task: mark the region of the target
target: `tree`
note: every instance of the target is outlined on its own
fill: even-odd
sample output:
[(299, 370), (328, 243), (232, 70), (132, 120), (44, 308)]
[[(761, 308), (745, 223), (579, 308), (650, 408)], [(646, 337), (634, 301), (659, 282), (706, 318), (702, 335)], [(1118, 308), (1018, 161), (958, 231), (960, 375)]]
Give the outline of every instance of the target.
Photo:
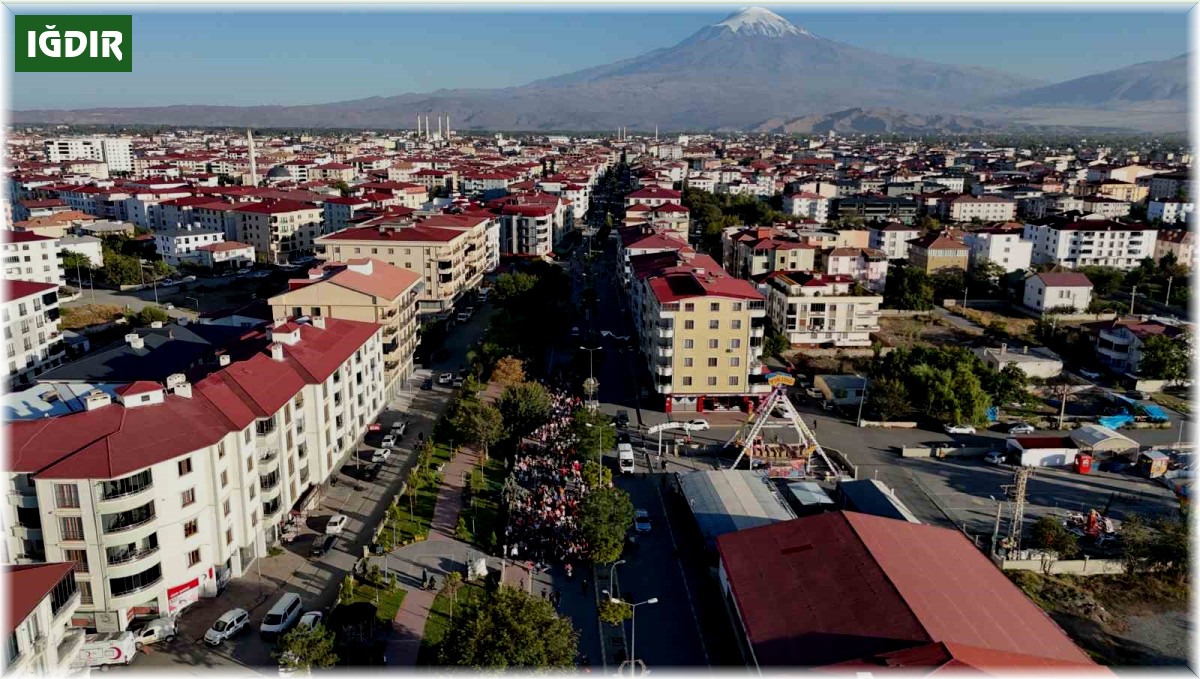
[(502, 305), (532, 290), (537, 281), (536, 277), (526, 272), (502, 273), (497, 277), (492, 293), (498, 303)]
[(334, 649), (336, 640), (335, 635), (322, 624), (318, 623), (310, 627), (296, 627), (283, 636), (278, 647), (272, 654), (282, 666), (295, 671), (306, 672), (316, 669), (332, 667), (338, 663), (338, 657)]
[(346, 197), (349, 195), (351, 188), (348, 183), (344, 180), (339, 179), (331, 184), (331, 187), (337, 189), (342, 197)]
[(502, 416), (505, 430), (509, 437), (518, 438), (531, 432), (549, 419), (551, 412), (551, 398), (545, 387), (535, 382), (525, 382), (506, 387), (497, 402), (498, 409)]
[(579, 512), (581, 532), (590, 549), (590, 555), (594, 563), (611, 563), (620, 558), (626, 536), (633, 522), (634, 516), (634, 509), (627, 493), (617, 488), (605, 487), (593, 490), (586, 495), (580, 506)]
[(779, 332), (772, 332), (766, 339), (763, 346), (763, 356), (780, 356), (791, 348), (791, 344), (786, 335)]
[(633, 607), (626, 603), (619, 601), (605, 598), (600, 601), (598, 609), (598, 616), (602, 622), (612, 625), (619, 625), (633, 616)]
[(65, 271), (70, 275), (77, 271), (92, 270), (91, 260), (85, 255), (64, 248), (61, 252)]
[(886, 308), (926, 311), (934, 307), (934, 289), (929, 276), (924, 270), (903, 264), (893, 264), (889, 269), (884, 292), (884, 304)]
[(984, 291), (980, 290), (968, 289), (968, 278), (965, 271), (959, 268), (955, 267), (936, 271), (931, 275), (930, 279), (934, 289), (934, 298), (936, 303), (949, 299), (962, 299), (964, 294), (968, 292), (977, 296)]
[(1187, 522), (1172, 518), (1159, 517), (1151, 524), (1156, 533), (1150, 548), (1150, 560), (1155, 567), (1178, 581), (1185, 580), (1190, 571), (1189, 527)]
[(573, 415), (572, 424), (573, 432), (578, 442), (577, 448), (585, 460), (600, 461), (603, 451), (613, 449), (616, 443), (615, 429), (612, 425), (611, 417), (601, 411), (588, 408), (578, 408)]
[(137, 319), (140, 324), (147, 326), (154, 322), (160, 322), (165, 323), (169, 321), (169, 316), (165, 310), (156, 306), (146, 306), (137, 315)]
[(524, 363), (519, 359), (509, 356), (505, 356), (497, 361), (495, 366), (492, 372), (491, 379), (502, 385), (509, 385), (518, 384), (525, 381)]
[(892, 421), (912, 411), (907, 390), (903, 382), (897, 379), (885, 377), (872, 382), (869, 391), (865, 406), (866, 410), (880, 420), (885, 422)]
[(1151, 335), (1142, 340), (1141, 355), (1138, 365), (1138, 372), (1142, 377), (1176, 382), (1187, 377), (1190, 366), (1189, 350), (1190, 339), (1186, 334), (1173, 338), (1162, 335)]
[(612, 486), (612, 472), (610, 468), (604, 466), (600, 463), (595, 461), (589, 460), (584, 463), (582, 469), (582, 476), (584, 484), (589, 488), (608, 487)]
[(1028, 384), (1028, 377), (1024, 371), (1014, 363), (1008, 363), (1000, 371), (987, 373), (981, 380), (983, 388), (992, 398), (993, 402), (998, 405), (1010, 403), (1022, 403), (1028, 400), (1029, 394), (1026, 388)]
[(472, 398), (461, 401), (451, 422), (464, 438), (466, 442), (481, 446), (486, 460), (490, 446), (500, 440), (504, 432), (504, 423), (500, 412), (494, 405)]
[(1061, 559), (1070, 559), (1079, 553), (1078, 539), (1066, 529), (1061, 520), (1052, 516), (1042, 516), (1034, 525), (1031, 530), (1032, 543), (1036, 548), (1053, 552)]
[(456, 610), (447, 635), (437, 650), (440, 664), (486, 670), (517, 668), (567, 668), (572, 666), (577, 652), (578, 636), (568, 617), (560, 617), (551, 603), (510, 586), (503, 586), (477, 599), (467, 601)]
[(1125, 275), (1122, 271), (1113, 267), (1101, 266), (1084, 266), (1077, 269), (1078, 273), (1083, 273), (1093, 285), (1092, 295), (1101, 297), (1111, 295), (1121, 286)]

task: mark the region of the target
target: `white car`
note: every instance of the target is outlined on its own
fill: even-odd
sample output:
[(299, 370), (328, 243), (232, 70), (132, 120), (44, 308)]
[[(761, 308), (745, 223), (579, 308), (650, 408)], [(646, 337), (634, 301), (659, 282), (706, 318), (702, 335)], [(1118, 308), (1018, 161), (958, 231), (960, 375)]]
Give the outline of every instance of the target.
[(381, 448), (372, 452), (371, 463), (386, 463), (390, 456), (391, 452), (390, 448)]
[(396, 444), (396, 436), (393, 434), (387, 434), (383, 439), (381, 443), (381, 448), (393, 448)]
[(1012, 425), (1008, 428), (1007, 433), (1014, 435), (1024, 435), (1033, 434), (1035, 430), (1033, 426), (1027, 423), (1020, 422)]
[(403, 436), (407, 430), (408, 422), (407, 420), (401, 420), (394, 423), (391, 427), (392, 435), (398, 438)]
[(323, 612), (319, 611), (309, 611), (302, 616), (297, 624), (297, 628), (310, 628), (323, 622)]
[(635, 519), (634, 523), (636, 532), (641, 533), (648, 533), (651, 529), (651, 525), (647, 510), (643, 509), (639, 509), (635, 511)]
[(204, 635), (204, 641), (210, 645), (216, 646), (225, 640), (230, 638), (249, 624), (250, 616), (244, 609), (234, 608), (223, 614)]
[(944, 430), (949, 434), (972, 435), (976, 433), (976, 429), (972, 425), (966, 424), (944, 424)]
[(809, 387), (804, 390), (806, 395), (811, 398), (816, 399), (820, 399), (824, 398), (824, 394), (821, 390), (814, 387)]
[(1004, 456), (1001, 452), (993, 451), (987, 454), (984, 458), (985, 463), (993, 465), (1000, 465), (1004, 463)]
[(688, 420), (686, 424), (689, 425), (690, 430), (704, 431), (709, 429), (710, 425), (706, 420), (697, 418), (697, 419)]
[(168, 618), (159, 618), (151, 621), (135, 632), (135, 645), (140, 651), (144, 646), (163, 641), (171, 641), (178, 635), (174, 620)]
[(438, 384), (443, 385), (448, 385), (452, 383), (454, 378), (453, 373), (446, 372), (439, 375), (437, 379)]
[(334, 514), (326, 525), (325, 530), (325, 534), (330, 535), (339, 535), (344, 529), (348, 522), (348, 517), (343, 514)]

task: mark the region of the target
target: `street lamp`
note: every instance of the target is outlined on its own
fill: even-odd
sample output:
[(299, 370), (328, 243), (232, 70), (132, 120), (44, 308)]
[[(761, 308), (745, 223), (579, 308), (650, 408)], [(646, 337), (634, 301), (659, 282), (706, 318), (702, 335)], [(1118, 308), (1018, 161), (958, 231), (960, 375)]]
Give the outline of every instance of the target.
[(584, 422), (585, 427), (596, 430), (597, 436), (597, 457), (602, 458), (603, 451), (602, 438), (602, 430), (605, 428), (611, 428), (616, 429), (617, 425), (613, 423), (598, 426)]
[(636, 667), (636, 607), (648, 604), (658, 604), (659, 598), (651, 598), (642, 602), (634, 603), (627, 602), (616, 598), (611, 595), (606, 589), (602, 592), (608, 596), (610, 603), (618, 603), (630, 606), (632, 612), (631, 621), (630, 650), (630, 655), (629, 660), (631, 667)]
[(611, 588), (613, 585), (614, 571), (617, 566), (625, 564), (627, 562), (624, 560), (619, 560), (610, 565), (609, 583)]
[[(589, 379), (588, 383), (591, 385), (595, 385), (594, 372), (594, 352), (603, 348), (602, 346), (593, 347), (591, 348), (583, 346), (580, 346), (580, 350), (583, 350), (589, 352)], [(594, 399), (594, 393), (593, 396), (593, 401)]]
[(196, 310), (198, 316), (201, 311), (201, 303), (198, 298), (188, 296), (183, 298), (186, 301), (191, 300), (196, 303)]

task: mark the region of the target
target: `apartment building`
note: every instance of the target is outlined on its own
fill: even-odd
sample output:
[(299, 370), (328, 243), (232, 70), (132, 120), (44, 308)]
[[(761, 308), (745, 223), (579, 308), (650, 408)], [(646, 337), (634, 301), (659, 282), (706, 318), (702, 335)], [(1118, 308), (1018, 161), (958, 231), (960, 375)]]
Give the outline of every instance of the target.
[(908, 260), (910, 264), (929, 273), (933, 273), (940, 270), (957, 268), (966, 271), (969, 265), (969, 248), (959, 240), (944, 235), (940, 232), (935, 231), (915, 239), (908, 241)]
[(1167, 198), (1193, 200), (1196, 196), (1195, 183), (1188, 171), (1180, 171), (1157, 174), (1150, 177), (1148, 189), (1148, 195), (1150, 199), (1155, 200)]
[(363, 258), (344, 262), (326, 262), (310, 270), (307, 278), (289, 280), (289, 290), (268, 299), (274, 321), (279, 324), (291, 317), (327, 317), (375, 323), (382, 326), (384, 370), (387, 394), (394, 394), (400, 390), (414, 372), (413, 357), (417, 343), (417, 320), (418, 299), (423, 287), (423, 280), (415, 272), (393, 266), (379, 259)]
[(48, 163), (58, 164), (67, 161), (83, 159), (98, 161), (106, 163), (110, 172), (133, 172), (132, 138), (93, 137), (89, 138), (77, 137), (79, 138), (62, 138), (45, 140), (43, 149)]
[(1024, 281), (1023, 304), (1027, 307), (1044, 314), (1054, 311), (1065, 311), (1069, 313), (1081, 313), (1087, 310), (1091, 301), (1092, 284), (1084, 274), (1071, 272), (1037, 273)]
[(990, 262), (1003, 268), (1007, 274), (1019, 270), (1028, 270), (1031, 264), (1033, 243), (1023, 239), (1024, 229), (1022, 224), (1012, 223), (990, 227), (963, 233), (963, 242), (969, 249), (969, 264), (973, 268), (984, 262)]
[(909, 225), (896, 222), (889, 222), (880, 224), (871, 224), (868, 229), (868, 243), (870, 248), (882, 251), (889, 260), (907, 259), (908, 255), (909, 242), (920, 235), (920, 229)]
[(251, 245), (234, 241), (220, 241), (211, 244), (199, 246), (195, 252), (195, 263), (203, 267), (219, 270), (227, 270), (253, 267), (255, 261), (255, 250)]
[(871, 345), (871, 333), (879, 331), (879, 308), (883, 300), (882, 295), (870, 294), (850, 276), (779, 271), (769, 274), (760, 286), (766, 291), (768, 315), (775, 330), (784, 334), (793, 346), (858, 347)]
[(1158, 220), (1166, 224), (1189, 223), (1194, 210), (1194, 203), (1190, 201), (1183, 201), (1176, 199), (1164, 199), (1149, 201), (1147, 209), (1147, 220), (1151, 222)]
[(223, 231), (188, 225), (161, 231), (154, 233), (154, 238), (156, 250), (166, 264), (173, 266), (177, 266), (185, 262), (198, 262), (201, 256), (199, 251), (202, 247), (221, 243), (225, 240)]
[(60, 247), (57, 239), (40, 235), (27, 231), (13, 231), (0, 229), (0, 255), (3, 259), (3, 279), (8, 280), (18, 280), (45, 283), (60, 287), (65, 285), (64, 271), (60, 257)]
[(662, 395), (667, 413), (747, 407), (753, 399), (769, 390), (759, 371), (765, 325), (766, 299), (750, 282), (728, 276), (710, 256), (681, 252), (660, 252), (631, 258), (634, 283), (629, 288), (631, 310), (638, 328), (640, 350), (654, 378), (656, 392)]
[(1160, 335), (1172, 338), (1178, 338), (1186, 332), (1186, 327), (1168, 324), (1156, 319), (1147, 319), (1143, 318), (1118, 319), (1089, 324), (1087, 328), (1091, 334), (1099, 361), (1120, 373), (1137, 374), (1144, 340), (1151, 336)]
[(323, 209), (324, 229), (325, 233), (332, 233), (348, 227), (358, 213), (368, 209), (372, 206), (371, 202), (359, 197), (346, 197), (336, 196), (327, 198), (323, 203)]
[(1024, 224), (1024, 239), (1033, 243), (1032, 264), (1057, 264), (1071, 268), (1090, 265), (1110, 266), (1122, 269), (1134, 269), (1143, 258), (1154, 256), (1157, 230), (1143, 223), (1126, 223), (1100, 219), (1075, 220), (1059, 217), (1049, 217)]
[(829, 210), (829, 198), (812, 192), (802, 191), (797, 193), (788, 194), (783, 197), (783, 213), (811, 220), (823, 224), (828, 220)]
[(3, 567), (4, 590), (7, 594), (5, 658), (4, 669), (6, 676), (87, 676), (86, 668), (80, 654), (85, 636), (84, 630), (73, 626), (73, 617), (80, 604), (81, 596), (75, 580), (72, 563), (42, 563), (38, 564), (8, 565)]
[(274, 264), (286, 264), (293, 258), (312, 252), (316, 239), (323, 233), (322, 206), (290, 200), (266, 200), (248, 204), (234, 209), (236, 240), (253, 245), (257, 255)]
[[(317, 238), (317, 253), (323, 260), (344, 262), (352, 259), (373, 258), (399, 268), (415, 272), (424, 280), (418, 298), (418, 314), (420, 318), (448, 315), (463, 295), (479, 286), (483, 278), (486, 262), (487, 221), (480, 218), (468, 218), (458, 222), (460, 226), (433, 226), (410, 220), (392, 220), (369, 226), (350, 228)], [(449, 224), (448, 215), (431, 218), (433, 224)]]
[(821, 258), (825, 273), (830, 276), (843, 276), (857, 282), (872, 291), (881, 292), (885, 289), (888, 266), (888, 259), (882, 251), (869, 248), (844, 247), (834, 248), (822, 253)]
[(648, 187), (633, 191), (624, 197), (624, 204), (627, 209), (635, 205), (640, 204), (651, 207), (658, 207), (668, 204), (682, 205), (682, 193), (671, 189), (655, 187)]
[(953, 222), (969, 222), (975, 220), (988, 222), (993, 221), (1008, 221), (1016, 218), (1016, 201), (989, 195), (974, 196), (970, 195), (962, 195), (945, 202), (945, 214)]
[(771, 227), (729, 227), (722, 234), (722, 250), (724, 269), (733, 275), (745, 279), (755, 278), (774, 271), (812, 271), (816, 266), (816, 257), (820, 247), (800, 240)]
[(6, 280), (2, 283), (4, 296), (2, 308), (4, 339), (8, 372), (8, 388), (12, 390), (30, 384), (34, 377), (57, 365), (62, 359), (65, 349), (59, 328), (60, 316), (57, 285), (48, 283), (17, 280)]
[[(69, 252), (83, 256), (91, 267), (96, 268), (102, 267), (104, 263), (103, 252), (103, 242), (97, 237), (85, 235), (66, 235), (57, 239), (60, 250), (64, 255)], [(82, 272), (71, 271), (72, 277)]]
[(385, 404), (381, 327), (374, 324), (320, 317), (304, 323), (293, 321), (245, 334), (242, 345), (212, 361), (209, 374), (193, 384), (182, 374), (171, 375), (164, 382), (138, 381), (121, 385), (111, 394), (97, 390), (87, 394), (82, 412), (9, 423), (12, 453), (7, 469), (8, 551), (16, 559), (72, 563), (81, 598), (75, 624), (104, 632), (128, 629), (144, 619), (177, 614), (200, 597), (214, 597), (223, 581), (242, 575), (277, 542), (289, 509), (306, 510), (321, 486), (355, 449), (357, 440)]
[(1189, 228), (1177, 228), (1175, 229), (1162, 229), (1158, 231), (1155, 245), (1154, 258), (1156, 262), (1160, 260), (1169, 253), (1174, 255), (1176, 262), (1186, 266), (1193, 270), (1200, 268), (1200, 249), (1196, 248), (1196, 236)]
[(1105, 219), (1119, 219), (1129, 216), (1132, 206), (1130, 202), (1116, 199), (1101, 195), (1095, 195), (1083, 198), (1083, 211), (1088, 213), (1095, 214)]
[(870, 196), (850, 196), (836, 199), (836, 209), (830, 212), (838, 219), (857, 219), (869, 224), (876, 222), (899, 222), (911, 225), (916, 218), (918, 210), (918, 202), (909, 198)]
[(627, 208), (623, 222), (625, 226), (647, 225), (662, 233), (669, 233), (684, 240), (688, 238), (690, 230), (690, 210), (682, 205), (674, 203), (667, 203), (654, 207), (642, 204), (636, 204)]

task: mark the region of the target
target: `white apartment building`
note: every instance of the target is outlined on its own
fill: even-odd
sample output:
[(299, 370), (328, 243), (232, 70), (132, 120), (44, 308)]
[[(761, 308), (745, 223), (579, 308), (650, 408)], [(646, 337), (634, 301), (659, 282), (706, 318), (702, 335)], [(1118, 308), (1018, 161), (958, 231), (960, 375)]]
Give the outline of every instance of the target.
[(3, 279), (8, 280), (19, 280), (45, 283), (60, 287), (65, 284), (64, 273), (60, 256), (60, 246), (56, 239), (26, 231), (0, 230), (0, 256), (3, 262)]
[(1136, 374), (1140, 363), (1141, 351), (1145, 339), (1154, 335), (1160, 335), (1180, 341), (1187, 328), (1172, 324), (1168, 324), (1155, 318), (1136, 318), (1118, 319), (1091, 325), (1098, 361), (1118, 371)]
[(186, 261), (197, 261), (201, 258), (198, 251), (202, 246), (212, 245), (224, 242), (224, 232), (220, 231), (187, 225), (179, 228), (156, 232), (154, 238), (157, 252), (169, 266), (177, 266)]
[(277, 200), (252, 203), (235, 208), (232, 212), (236, 221), (236, 241), (254, 245), (257, 254), (271, 263), (284, 264), (295, 256), (312, 252), (315, 239), (322, 235), (322, 207), (308, 203), (288, 200)]
[(823, 255), (826, 274), (832, 277), (844, 276), (873, 291), (882, 292), (885, 288), (889, 261), (882, 251), (867, 248), (843, 247), (834, 248)]
[(1174, 199), (1149, 200), (1147, 211), (1147, 217), (1149, 221), (1159, 220), (1167, 224), (1185, 223), (1190, 220), (1194, 210), (1194, 203), (1189, 201), (1182, 201)]
[(0, 311), (3, 317), (4, 341), (8, 371), (8, 386), (10, 390), (30, 383), (33, 377), (58, 364), (64, 351), (59, 329), (60, 316), (57, 284), (16, 280), (7, 280), (3, 282), (4, 298)]
[(649, 187), (636, 190), (628, 194), (624, 198), (625, 207), (627, 208), (640, 203), (652, 207), (656, 207), (670, 203), (682, 205), (682, 196), (681, 192), (670, 189), (655, 187)]
[(1033, 244), (1032, 264), (1059, 264), (1071, 268), (1090, 265), (1110, 266), (1122, 269), (1135, 268), (1141, 260), (1154, 255), (1157, 230), (1141, 223), (1124, 223), (1098, 219), (1086, 219), (1078, 221), (1051, 217), (1025, 224), (1023, 238)]
[(80, 654), (85, 637), (84, 630), (71, 624), (82, 599), (73, 574), (74, 563), (39, 563), (5, 566), (3, 571), (4, 585), (8, 601), (4, 670), (8, 676), (87, 676)]
[(47, 162), (56, 164), (72, 160), (87, 159), (106, 163), (110, 172), (133, 172), (132, 138), (97, 137), (81, 138), (62, 138), (45, 140), (44, 147)]
[(949, 201), (945, 208), (945, 213), (952, 222), (966, 222), (977, 220), (986, 222), (997, 221), (1010, 221), (1016, 217), (1016, 201), (989, 195), (974, 196), (968, 195), (963, 195)]
[(783, 196), (783, 213), (813, 220), (823, 224), (828, 220), (829, 199), (825, 197), (811, 192), (800, 192)]
[(337, 196), (324, 199), (323, 206), (324, 233), (332, 233), (348, 227), (356, 214), (371, 207), (371, 202), (362, 198)]
[(1085, 312), (1090, 304), (1091, 298), (1092, 284), (1084, 274), (1071, 272), (1060, 272), (1056, 273), (1040, 273), (1026, 279), (1023, 297), (1023, 305), (1044, 314), (1052, 310), (1061, 309), (1069, 309), (1073, 312)]
[(1023, 228), (1019, 226), (1007, 227), (1001, 226), (963, 233), (963, 242), (969, 249), (969, 263), (972, 268), (986, 261), (1002, 267), (1006, 273), (1030, 268), (1032, 257), (1033, 243), (1023, 239)]
[(906, 259), (910, 240), (915, 239), (920, 235), (920, 229), (915, 227), (897, 222), (890, 222), (882, 225), (870, 225), (869, 230), (869, 248), (883, 251), (889, 260)]
[[(57, 240), (61, 253), (72, 252), (85, 257), (92, 268), (99, 268), (103, 266), (103, 244), (100, 238), (88, 235), (77, 236), (73, 235), (65, 235)], [(77, 272), (71, 271), (71, 275), (75, 276)]]
[(203, 596), (214, 597), (223, 582), (242, 575), (277, 542), (290, 509), (305, 510), (315, 498), (319, 488), (353, 451), (357, 441), (385, 404), (381, 325), (321, 317), (305, 323), (287, 322), (244, 338), (259, 350), (246, 360), (231, 363), (222, 358), (216, 371), (191, 385), (181, 373), (160, 382), (133, 382), (116, 389), (116, 398), (98, 390), (87, 395), (85, 410), (57, 417), (9, 423), (13, 452), (8, 468), (8, 553), (18, 559), (73, 562), (82, 599), (75, 623), (105, 632), (128, 629), (142, 619), (173, 615)]
[(776, 272), (766, 278), (761, 286), (766, 290), (768, 314), (774, 328), (786, 335), (792, 346), (862, 347), (871, 345), (870, 334), (879, 330), (879, 307), (884, 299), (879, 295), (855, 295), (852, 291), (855, 281), (849, 276), (813, 274), (794, 272)]

